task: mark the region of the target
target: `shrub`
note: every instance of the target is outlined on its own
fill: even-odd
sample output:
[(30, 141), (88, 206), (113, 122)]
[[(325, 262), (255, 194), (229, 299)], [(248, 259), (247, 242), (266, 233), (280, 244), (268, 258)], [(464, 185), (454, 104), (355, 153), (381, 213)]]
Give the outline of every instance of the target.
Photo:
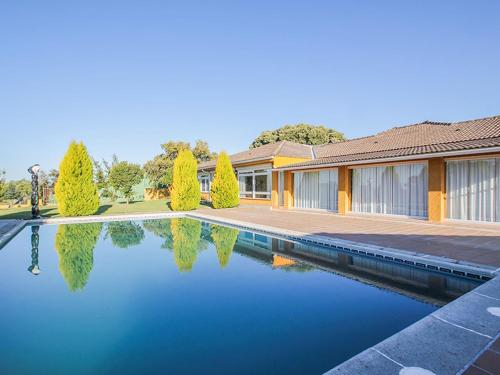
[(216, 249), (218, 259), (221, 267), (225, 267), (228, 263), (238, 236), (239, 231), (233, 228), (216, 225), (211, 225), (211, 236)]
[(59, 269), (68, 286), (69, 290), (73, 292), (79, 289), (83, 289), (87, 282), (90, 273), (93, 267), (93, 251), (101, 232), (102, 227), (102, 223), (89, 223), (87, 224), (73, 224), (59, 225), (55, 240), (55, 246), (59, 259)]
[(127, 204), (128, 204), (133, 194), (133, 187), (141, 182), (143, 178), (143, 172), (140, 166), (136, 164), (129, 163), (125, 161), (121, 161), (111, 167), (109, 174), (109, 182), (112, 188), (121, 193), (126, 200)]
[(211, 191), (210, 195), (213, 207), (216, 208), (229, 208), (238, 206), (239, 202), (239, 188), (237, 179), (232, 167), (231, 162), (228, 156), (225, 152), (221, 152), (217, 160), (214, 179), (211, 185)]
[(182, 150), (174, 161), (173, 176), (173, 181), (171, 195), (171, 206), (173, 210), (178, 211), (192, 210), (197, 208), (200, 202), (201, 196), (200, 186), (197, 177), (197, 162), (190, 150)]
[(83, 143), (72, 142), (69, 147), (67, 152), (60, 165), (59, 174), (55, 188), (55, 193), (59, 211), (64, 216), (78, 216), (95, 214), (99, 207), (99, 199), (97, 189), (93, 179), (93, 164)]

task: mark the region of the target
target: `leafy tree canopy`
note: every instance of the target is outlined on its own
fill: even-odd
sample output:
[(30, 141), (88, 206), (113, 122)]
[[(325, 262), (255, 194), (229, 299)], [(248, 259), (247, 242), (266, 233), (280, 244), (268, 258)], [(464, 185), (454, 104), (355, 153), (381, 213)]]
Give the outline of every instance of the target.
[(93, 158), (94, 170), (94, 180), (98, 190), (100, 197), (109, 198), (113, 201), (117, 200), (117, 195), (113, 189), (111, 189), (111, 185), (109, 179), (109, 175), (112, 167), (119, 162), (117, 155), (113, 153), (113, 158), (111, 163), (103, 159), (102, 163), (94, 159)]
[(191, 147), (190, 143), (184, 142), (169, 141), (161, 145), (163, 152), (144, 164), (144, 171), (146, 176), (154, 188), (168, 188), (172, 185), (173, 171), (173, 162), (181, 151), (186, 150), (190, 150), (195, 158), (198, 162), (210, 160), (216, 158), (217, 154), (209, 150), (208, 143), (199, 139), (193, 148)]
[(125, 161), (121, 161), (113, 165), (109, 173), (109, 182), (112, 188), (122, 193), (125, 198), (128, 204), (133, 194), (133, 187), (141, 182), (143, 178), (143, 172), (140, 166), (141, 165), (129, 163)]
[(328, 128), (322, 125), (318, 126), (300, 123), (302, 124), (290, 125), (286, 125), (280, 128), (274, 130), (262, 132), (251, 144), (249, 148), (255, 148), (266, 144), (279, 142), (280, 141), (288, 141), (302, 144), (313, 145), (317, 145), (337, 142), (345, 140), (344, 134), (334, 129)]

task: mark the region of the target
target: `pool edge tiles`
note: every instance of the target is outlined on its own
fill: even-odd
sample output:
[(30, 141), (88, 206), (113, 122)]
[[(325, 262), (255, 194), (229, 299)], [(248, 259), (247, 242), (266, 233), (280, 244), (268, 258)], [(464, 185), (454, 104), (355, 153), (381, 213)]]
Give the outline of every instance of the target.
[(331, 247), (348, 252), (378, 258), (386, 261), (409, 265), (417, 268), (438, 271), (447, 274), (453, 274), (459, 277), (464, 277), (477, 280), (488, 281), (495, 277), (497, 269), (494, 267), (458, 261), (454, 259), (433, 256), (425, 254), (392, 248), (370, 245), (362, 243), (335, 238), (310, 234), (289, 230), (250, 223), (242, 221), (217, 217), (217, 216), (198, 213), (194, 213), (188, 212), (185, 216), (224, 225), (230, 225), (245, 230), (259, 232), (266, 235), (283, 237), (285, 239), (299, 241), (313, 245)]
[(3, 226), (8, 226), (8, 228), (4, 230), (4, 227), (0, 227), (0, 251), (20, 232), (22, 231), (27, 224), (27, 222), (22, 220), (7, 220), (5, 221), (14, 224), (12, 227), (7, 224), (3, 224), (5, 225)]
[(326, 372), (327, 375), (340, 374), (358, 374), (369, 373), (375, 375), (401, 374), (404, 368), (419, 368), (427, 370), (429, 374), (462, 374), (500, 335), (500, 318), (491, 313), (491, 307), (500, 307), (500, 278), (498, 276), (481, 285), (406, 328)]

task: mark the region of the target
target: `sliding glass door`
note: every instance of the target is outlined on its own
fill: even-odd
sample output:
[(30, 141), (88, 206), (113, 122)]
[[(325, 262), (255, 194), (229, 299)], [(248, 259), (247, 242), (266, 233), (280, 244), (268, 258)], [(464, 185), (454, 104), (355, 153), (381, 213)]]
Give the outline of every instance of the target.
[(401, 165), (359, 168), (353, 169), (352, 180), (352, 211), (356, 212), (390, 214), (423, 217), (427, 217), (428, 185), (427, 164), (402, 164)]
[(313, 209), (321, 209), (333, 211), (337, 211), (338, 207), (338, 173), (337, 169), (328, 170), (315, 172), (294, 172), (294, 207), (298, 208)]
[(500, 158), (493, 158), (489, 159), (465, 160), (447, 161), (447, 206), (448, 218), (452, 219), (494, 222), (500, 222)]

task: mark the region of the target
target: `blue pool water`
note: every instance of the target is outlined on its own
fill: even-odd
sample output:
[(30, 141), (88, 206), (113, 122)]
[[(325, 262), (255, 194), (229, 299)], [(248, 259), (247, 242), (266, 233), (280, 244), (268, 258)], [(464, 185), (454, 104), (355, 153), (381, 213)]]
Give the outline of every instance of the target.
[(435, 310), (440, 305), (477, 286), (473, 282), (350, 255), (330, 249), (307, 246), (185, 218), (136, 222), (118, 222), (27, 227), (0, 251), (0, 374), (86, 374), (97, 373), (246, 374), (319, 374), (402, 329)]

